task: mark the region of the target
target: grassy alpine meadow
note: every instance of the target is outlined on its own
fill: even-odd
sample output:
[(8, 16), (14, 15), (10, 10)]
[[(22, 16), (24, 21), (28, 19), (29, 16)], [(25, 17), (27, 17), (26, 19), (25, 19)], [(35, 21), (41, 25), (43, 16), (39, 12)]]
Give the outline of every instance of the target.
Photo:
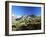
[(41, 8), (39, 7), (30, 7), (26, 6), (28, 7), (24, 6), (12, 6), (12, 31), (16, 31), (29, 30), (40, 30), (41, 28)]

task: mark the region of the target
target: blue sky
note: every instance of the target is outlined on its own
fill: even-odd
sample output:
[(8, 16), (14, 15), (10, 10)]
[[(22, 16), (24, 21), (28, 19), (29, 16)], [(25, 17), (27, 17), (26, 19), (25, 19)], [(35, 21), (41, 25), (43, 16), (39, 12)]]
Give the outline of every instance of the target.
[(21, 16), (26, 15), (30, 15), (35, 14), (33, 15), (40, 16), (41, 14), (41, 7), (33, 7), (29, 6), (31, 7), (25, 6), (12, 6), (12, 14), (14, 14), (16, 16)]

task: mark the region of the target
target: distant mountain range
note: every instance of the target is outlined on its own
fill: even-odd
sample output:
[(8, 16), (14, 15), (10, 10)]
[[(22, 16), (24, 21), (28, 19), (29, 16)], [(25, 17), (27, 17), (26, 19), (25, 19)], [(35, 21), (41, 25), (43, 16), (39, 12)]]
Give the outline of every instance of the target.
[(12, 20), (13, 30), (31, 30), (40, 29), (41, 27), (41, 16), (29, 15), (26, 15), (22, 16), (18, 18), (14, 16), (12, 16)]
[(16, 20), (14, 19), (19, 20), (26, 20), (24, 19), (28, 20), (32, 20), (39, 19), (37, 18), (41, 16), (29, 15), (25, 15), (23, 16), (19, 17), (21, 18), (17, 18), (14, 16), (12, 16), (12, 20)]

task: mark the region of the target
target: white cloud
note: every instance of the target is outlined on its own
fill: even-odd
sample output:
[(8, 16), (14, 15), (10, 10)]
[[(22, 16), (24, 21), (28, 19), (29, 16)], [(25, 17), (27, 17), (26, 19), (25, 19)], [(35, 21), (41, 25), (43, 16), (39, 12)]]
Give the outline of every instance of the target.
[(22, 16), (17, 16), (17, 18), (20, 18)]

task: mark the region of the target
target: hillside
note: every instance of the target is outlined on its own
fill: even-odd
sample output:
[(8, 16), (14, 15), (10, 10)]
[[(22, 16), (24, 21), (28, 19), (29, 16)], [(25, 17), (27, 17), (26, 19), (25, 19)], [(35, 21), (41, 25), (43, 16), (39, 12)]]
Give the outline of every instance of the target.
[(13, 31), (26, 30), (36, 30), (41, 29), (41, 16), (29, 15), (23, 15), (25, 16), (21, 16), (20, 18), (15, 18), (15, 16), (12, 16), (12, 29)]

